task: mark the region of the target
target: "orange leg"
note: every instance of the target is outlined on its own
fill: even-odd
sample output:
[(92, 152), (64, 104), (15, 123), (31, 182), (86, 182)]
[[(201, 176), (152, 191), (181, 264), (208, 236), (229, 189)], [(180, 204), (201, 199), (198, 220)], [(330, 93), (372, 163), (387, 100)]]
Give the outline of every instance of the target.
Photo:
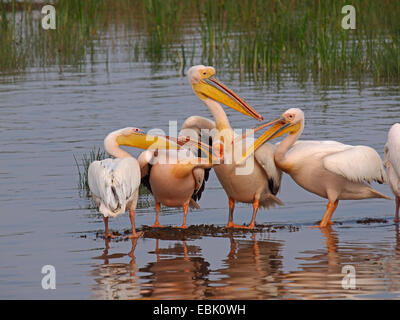
[(327, 207), (326, 211), (320, 223), (319, 227), (322, 228), (326, 227), (329, 225), (327, 224), (332, 224), (331, 218), (338, 205), (338, 200), (337, 200), (334, 202), (329, 201)]
[(235, 200), (233, 198), (229, 197), (229, 216), (227, 225), (224, 227), (229, 228), (234, 228), (238, 226), (234, 224), (233, 219), (233, 214), (235, 206)]
[(105, 227), (105, 238), (115, 238), (115, 236), (110, 233), (108, 225), (108, 217), (104, 217), (103, 215), (103, 219)]
[(398, 223), (399, 221), (400, 223), (399, 217), (400, 201), (400, 197), (398, 196), (397, 195), (395, 199), (396, 201), (396, 206), (395, 217), (394, 222)]
[(159, 219), (160, 203), (158, 202), (156, 202), (156, 218), (155, 222), (151, 227), (155, 228), (159, 228), (164, 227), (159, 223)]
[(226, 228), (234, 228), (249, 229), (253, 229), (255, 225), (255, 220), (256, 216), (259, 206), (259, 201), (257, 200), (256, 199), (253, 203), (253, 214), (251, 222), (249, 226), (246, 226), (234, 224), (233, 219), (233, 215), (234, 205), (235, 203), (233, 199), (229, 197), (229, 209), (230, 207), (229, 214), (229, 218), (228, 223), (226, 226)]
[(249, 229), (253, 229), (255, 225), (256, 216), (258, 211), (259, 205), (259, 200), (255, 200), (253, 203), (253, 214), (251, 222), (249, 226), (248, 227)]
[(179, 227), (178, 228), (186, 229), (187, 228), (186, 221), (187, 214), (189, 206), (189, 203), (185, 204), (183, 207), (184, 215), (182, 225)]
[(138, 238), (142, 236), (143, 234), (143, 232), (136, 232), (135, 227), (135, 212), (134, 210), (130, 210), (129, 213), (129, 215), (131, 223), (132, 229), (132, 234), (127, 237), (131, 239), (135, 238)]

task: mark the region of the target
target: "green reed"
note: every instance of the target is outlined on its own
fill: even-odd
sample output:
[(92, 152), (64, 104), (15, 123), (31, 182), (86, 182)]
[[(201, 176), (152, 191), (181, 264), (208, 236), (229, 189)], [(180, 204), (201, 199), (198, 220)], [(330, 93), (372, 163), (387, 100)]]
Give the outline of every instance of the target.
[(75, 161), (76, 166), (78, 171), (78, 188), (85, 191), (88, 196), (90, 192), (88, 180), (88, 169), (90, 165), (93, 161), (100, 161), (107, 158), (107, 153), (100, 148), (94, 147), (89, 152), (84, 154), (80, 160), (80, 162), (76, 159), (75, 155), (73, 156)]
[(34, 17), (34, 12), (41, 7), (30, 2), (19, 3), (14, 0), (9, 3), (0, 2), (0, 72), (20, 71), (30, 66), (70, 65), (79, 67), (94, 61), (95, 48), (102, 48), (107, 58), (113, 55), (113, 50), (122, 40), (126, 51), (132, 61), (149, 61), (155, 66), (162, 62), (169, 62), (180, 71), (189, 64), (198, 63), (215, 65), (219, 68), (239, 72), (241, 77), (257, 81), (266, 81), (288, 74), (301, 81), (312, 79), (316, 81), (333, 82), (343, 79), (371, 78), (378, 82), (398, 82), (400, 77), (400, 2), (388, 0), (354, 0), (350, 2), (356, 8), (356, 30), (344, 30), (341, 26), (342, 17), (341, 8), (350, 3), (346, 0), (241, 0), (114, 0), (60, 0), (55, 3), (57, 15), (57, 30), (41, 30), (40, 19)]
[[(226, 33), (222, 27), (221, 33), (225, 37), (235, 34), (228, 51), (222, 43), (214, 45), (220, 49), (212, 55), (219, 55), (224, 61), (228, 61), (236, 68), (257, 80), (257, 77), (268, 78), (288, 71), (298, 77), (310, 75), (316, 79), (333, 79), (337, 77), (360, 76), (364, 75), (373, 77), (377, 80), (398, 80), (400, 62), (399, 41), (400, 23), (396, 20), (400, 13), (400, 3), (393, 1), (353, 1), (357, 14), (356, 30), (346, 30), (341, 27), (342, 14), (340, 9), (348, 2), (342, 1), (242, 1), (238, 3), (228, 0), (223, 1), (227, 14), (225, 18), (226, 22), (222, 23), (219, 17), (205, 26), (230, 26)], [(207, 40), (207, 32), (203, 32), (203, 38)], [(216, 63), (221, 59), (215, 58)]]

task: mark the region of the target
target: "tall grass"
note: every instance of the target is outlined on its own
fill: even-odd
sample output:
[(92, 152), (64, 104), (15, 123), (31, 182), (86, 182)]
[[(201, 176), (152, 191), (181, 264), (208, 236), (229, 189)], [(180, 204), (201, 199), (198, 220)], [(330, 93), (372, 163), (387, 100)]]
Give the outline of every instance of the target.
[(399, 46), (400, 26), (398, 19), (400, 12), (400, 2), (387, 0), (379, 1), (358, 0), (352, 2), (356, 9), (356, 30), (346, 30), (341, 27), (342, 14), (341, 9), (348, 1), (299, 1), (295, 0), (281, 1), (259, 1), (245, 0), (238, 2), (232, 0), (218, 1), (201, 1), (200, 8), (199, 22), (202, 27), (203, 49), (208, 45), (208, 56), (215, 63), (222, 61), (255, 78), (259, 77), (268, 78), (289, 70), (297, 76), (309, 75), (315, 78), (330, 78), (369, 75), (378, 80), (399, 80), (400, 56)]
[(107, 153), (101, 149), (95, 147), (87, 153), (83, 154), (82, 158), (78, 161), (74, 154), (74, 158), (75, 162), (78, 172), (78, 186), (79, 190), (86, 191), (86, 195), (89, 195), (90, 192), (88, 180), (88, 169), (90, 165), (93, 161), (100, 161), (106, 158), (107, 157)]
[[(356, 9), (356, 30), (345, 30), (341, 27), (342, 7), (349, 3), (344, 0), (240, 0), (113, 0), (63, 0), (55, 1), (57, 24), (57, 29), (48, 31), (40, 29), (40, 19), (33, 17), (38, 6), (28, 2), (22, 4), (13, 0), (8, 3), (0, 2), (0, 72), (24, 70), (28, 66), (70, 65), (81, 66), (94, 61), (95, 48), (103, 48), (108, 56), (113, 54), (107, 50), (121, 40), (127, 43), (126, 50), (134, 61), (149, 61), (155, 65), (164, 61), (173, 62), (177, 69), (182, 69), (188, 62), (193, 63), (197, 51), (202, 57), (194, 62), (215, 65), (221, 69), (236, 70), (243, 77), (258, 81), (273, 79), (287, 72), (300, 80), (311, 78), (317, 81), (335, 81), (339, 79), (369, 77), (378, 82), (398, 82), (400, 78), (400, 2), (388, 0), (354, 0), (350, 2)], [(106, 34), (111, 41), (103, 43)]]

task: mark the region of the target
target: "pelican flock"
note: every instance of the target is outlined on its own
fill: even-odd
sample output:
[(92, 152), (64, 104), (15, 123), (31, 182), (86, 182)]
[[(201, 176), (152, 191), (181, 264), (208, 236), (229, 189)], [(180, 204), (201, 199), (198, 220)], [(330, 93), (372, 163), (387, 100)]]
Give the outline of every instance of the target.
[[(367, 146), (353, 146), (334, 141), (318, 141), (298, 140), (304, 130), (305, 118), (303, 111), (297, 108), (288, 109), (277, 119), (254, 128), (241, 135), (234, 131), (221, 104), (258, 121), (264, 120), (262, 116), (236, 93), (215, 78), (215, 68), (199, 65), (188, 69), (188, 81), (193, 91), (211, 113), (213, 120), (198, 116), (190, 116), (185, 120), (177, 138), (146, 134), (138, 128), (129, 127), (111, 132), (104, 140), (104, 148), (113, 158), (93, 162), (88, 169), (89, 186), (94, 202), (103, 216), (106, 237), (112, 237), (108, 227), (108, 218), (119, 216), (128, 210), (132, 229), (131, 238), (141, 237), (142, 233), (135, 230), (135, 211), (139, 195), (139, 184), (144, 185), (154, 197), (156, 213), (154, 228), (161, 228), (159, 213), (161, 205), (183, 208), (183, 222), (178, 228), (187, 228), (186, 218), (189, 207), (197, 208), (211, 169), (213, 169), (228, 198), (229, 212), (226, 228), (254, 229), (259, 208), (266, 208), (284, 204), (277, 196), (281, 184), (282, 172), (286, 173), (301, 187), (328, 200), (327, 208), (318, 227), (325, 228), (332, 224), (331, 218), (340, 200), (357, 200), (371, 198), (390, 198), (370, 186), (370, 182), (389, 183), (396, 200), (395, 221), (399, 223), (400, 195), (400, 124), (394, 124), (389, 132), (384, 154), (384, 162), (375, 150)], [(238, 225), (234, 223), (233, 215), (236, 202), (253, 204), (252, 217), (249, 225)], [(121, 145), (143, 149), (137, 160), (121, 147)], [(256, 140), (251, 135), (267, 126), (271, 126)], [(272, 145), (270, 141), (286, 134), (281, 142)]]

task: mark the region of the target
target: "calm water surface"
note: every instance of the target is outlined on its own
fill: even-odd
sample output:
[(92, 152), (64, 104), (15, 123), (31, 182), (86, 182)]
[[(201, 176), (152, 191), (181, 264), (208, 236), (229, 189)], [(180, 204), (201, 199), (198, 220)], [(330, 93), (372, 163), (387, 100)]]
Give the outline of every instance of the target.
[[(330, 231), (309, 228), (322, 217), (327, 201), (305, 191), (284, 176), (279, 196), (286, 206), (258, 212), (257, 222), (274, 226), (273, 231), (225, 236), (205, 235), (184, 240), (172, 239), (142, 238), (136, 241), (106, 241), (95, 235), (103, 230), (103, 219), (91, 205), (91, 200), (80, 194), (77, 187), (78, 177), (73, 155), (79, 158), (94, 147), (101, 147), (105, 135), (113, 130), (128, 126), (136, 126), (146, 130), (159, 127), (168, 133), (168, 120), (178, 121), (178, 126), (190, 115), (210, 116), (208, 110), (193, 94), (184, 75), (169, 66), (162, 66), (155, 72), (150, 64), (129, 62), (122, 58), (105, 64), (100, 55), (96, 64), (79, 71), (63, 66), (48, 70), (30, 69), (23, 74), (0, 77), (0, 298), (47, 299), (115, 299), (135, 298), (183, 299), (356, 298), (400, 298), (400, 228), (393, 223), (394, 201), (380, 200), (342, 201), (332, 220), (337, 222)], [(307, 116), (303, 139), (330, 139), (353, 144), (365, 144), (374, 148), (382, 155), (387, 132), (392, 124), (400, 121), (399, 87), (364, 85), (357, 83), (321, 88), (311, 83), (299, 84), (287, 76), (279, 82), (261, 86), (250, 82), (240, 82), (234, 72), (217, 72), (218, 78), (235, 90), (268, 119), (273, 119), (290, 107), (301, 107)], [(201, 209), (188, 213), (188, 225), (211, 224), (223, 226), (227, 220), (229, 203), (213, 172), (200, 202)], [(143, 195), (137, 213), (137, 226), (152, 225), (155, 213), (152, 197)], [(56, 268), (56, 290), (43, 290), (41, 268), (48, 263)], [(342, 289), (342, 268), (347, 265), (355, 266), (356, 289)], [(177, 209), (165, 208), (161, 213), (161, 224), (179, 225), (183, 214)], [(256, 125), (255, 121), (228, 109), (228, 114), (233, 127), (248, 128)], [(240, 204), (235, 211), (235, 223), (249, 223), (251, 216), (251, 206)], [(129, 218), (126, 214), (110, 222), (111, 230), (122, 231), (129, 228)], [(361, 224), (356, 221), (367, 217), (387, 219), (384, 223)], [(380, 191), (391, 196), (389, 186), (373, 185)], [(277, 227), (289, 225), (298, 227), (297, 231)], [(140, 150), (129, 149), (136, 157)], [(197, 59), (196, 63), (207, 63)]]

